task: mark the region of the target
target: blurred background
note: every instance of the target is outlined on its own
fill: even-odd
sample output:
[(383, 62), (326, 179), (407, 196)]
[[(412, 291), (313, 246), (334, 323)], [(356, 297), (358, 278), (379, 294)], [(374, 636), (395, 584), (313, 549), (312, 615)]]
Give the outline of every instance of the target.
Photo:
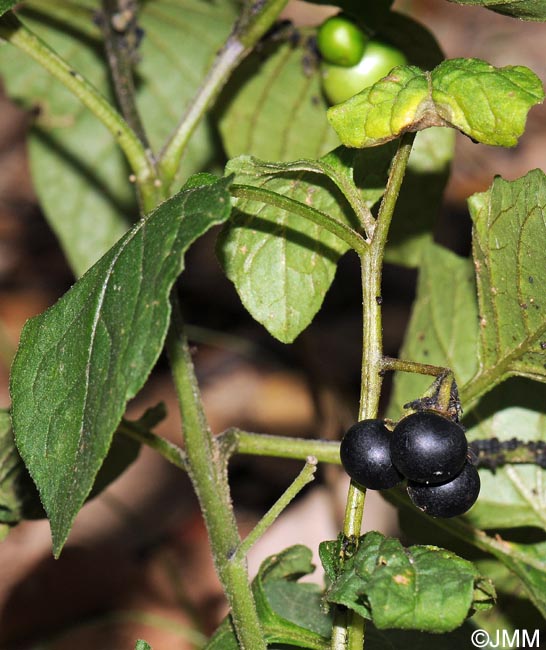
[[(22, 648), (129, 650), (140, 636), (158, 650), (187, 650), (202, 642), (226, 613), (224, 600), (213, 569), (205, 532), (188, 479), (146, 448), (124, 476), (82, 510), (60, 560), (53, 560), (47, 521), (25, 522), (14, 529), (0, 547), (0, 649)], [(322, 309), (312, 326), (289, 347), (276, 342), (244, 311), (230, 282), (225, 279), (214, 257), (214, 232), (192, 247), (180, 287), (195, 351), (195, 358), (209, 420), (215, 433), (234, 425), (257, 432), (338, 439), (357, 416), (360, 363), (360, 312), (359, 269), (355, 256), (344, 257)], [(0, 94), (0, 407), (9, 407), (8, 370), (23, 322), (52, 304), (74, 281), (62, 252), (41, 213), (32, 187), (25, 147), (25, 132), (32, 119)], [(448, 57), (469, 56), (482, 58), (497, 66), (521, 63), (546, 80), (545, 25), (520, 22), (478, 9), (458, 7), (442, 0), (401, 0), (394, 7), (422, 21), (435, 35)], [(524, 137), (516, 148), (507, 150), (477, 145), (460, 136), (452, 173), (436, 232), (436, 239), (462, 255), (469, 254), (470, 226), (465, 200), (471, 193), (486, 190), (496, 173), (511, 180), (538, 166), (546, 170), (546, 108), (532, 109)], [(306, 489), (251, 552), (250, 571), (253, 576), (263, 558), (294, 543), (305, 543), (315, 551), (320, 541), (336, 537), (342, 518), (348, 480), (337, 467), (319, 467), (317, 480)], [(271, 459), (236, 457), (231, 464), (231, 486), (242, 533), (249, 530), (300, 470), (300, 462)], [(415, 290), (416, 272), (386, 265), (383, 293), (385, 353), (395, 356), (401, 344)], [(164, 358), (145, 389), (131, 406), (130, 418), (162, 400), (167, 405), (168, 417), (156, 431), (178, 443), (180, 430), (177, 406)], [(366, 503), (365, 528), (394, 534), (398, 526), (394, 510), (372, 491)], [(298, 24), (319, 24), (332, 9), (293, 1), (284, 14)], [(323, 580), (319, 571), (312, 579)]]

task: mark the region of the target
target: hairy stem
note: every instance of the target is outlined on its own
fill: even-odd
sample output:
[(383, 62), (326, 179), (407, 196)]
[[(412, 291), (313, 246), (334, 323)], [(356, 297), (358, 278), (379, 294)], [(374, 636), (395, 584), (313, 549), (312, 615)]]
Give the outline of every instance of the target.
[[(381, 300), (381, 277), (384, 252), (390, 225), (406, 169), (415, 134), (406, 134), (401, 139), (399, 148), (393, 160), (387, 186), (379, 210), (376, 225), (369, 248), (361, 257), (361, 267), (363, 306), (363, 324), (362, 371), (359, 420), (377, 417), (382, 383), (383, 356), (382, 351)], [(363, 650), (365, 626), (362, 618), (352, 611), (347, 614), (347, 631), (345, 635), (342, 624), (335, 626), (332, 638), (331, 650)], [(343, 534), (347, 537), (358, 538), (361, 529), (365, 498), (365, 490), (351, 481), (347, 501), (343, 529)]]
[(159, 158), (159, 167), (162, 179), (167, 187), (171, 184), (178, 170), (183, 154), (192, 135), (205, 114), (212, 106), (218, 95), (236, 68), (273, 24), (286, 4), (288, 0), (256, 0), (245, 4), (230, 36), (216, 56), (201, 85), (185, 112), (181, 120), (164, 147)]
[(203, 409), (190, 351), (184, 331), (183, 323), (177, 298), (173, 298), (173, 316), (167, 342), (167, 347), (183, 423), (188, 473), (199, 501), (208, 533), (216, 569), (231, 608), (232, 618), (240, 645), (243, 650), (267, 650), (257, 613), (244, 559), (234, 559), (234, 554), (239, 546), (240, 539), (232, 506), (224, 460), (208, 426)]
[(187, 471), (188, 469), (185, 453), (180, 447), (146, 429), (138, 424), (138, 422), (132, 422), (127, 420), (123, 420), (118, 427), (117, 432), (122, 434), (132, 439), (153, 449), (169, 462), (182, 470)]
[(236, 454), (266, 456), (281, 458), (288, 458), (305, 460), (308, 456), (314, 456), (318, 462), (325, 462), (333, 464), (340, 464), (339, 449), (339, 442), (333, 441), (310, 439), (295, 438), (247, 432), (236, 428), (232, 428), (226, 431), (217, 438), (228, 456)]
[(136, 105), (133, 69), (136, 62), (138, 37), (136, 20), (137, 12), (137, 5), (136, 0), (102, 0), (102, 13), (100, 17), (100, 27), (103, 34), (106, 53), (118, 104), (126, 121), (139, 138), (145, 148), (149, 150), (149, 143)]
[(229, 190), (233, 197), (261, 202), (302, 217), (324, 228), (346, 243), (354, 250), (361, 255), (367, 253), (369, 246), (365, 239), (359, 234), (343, 223), (320, 211), (291, 198), (266, 189), (250, 186), (234, 184)]
[(140, 190), (145, 211), (150, 211), (158, 204), (155, 170), (142, 143), (123, 118), (101, 94), (98, 90), (39, 38), (22, 24), (13, 14), (5, 14), (0, 20), (0, 37), (23, 51), (44, 68), (78, 98), (104, 125), (113, 135), (126, 157)]
[(318, 460), (315, 457), (311, 456), (306, 459), (306, 464), (296, 478), (287, 489), (262, 518), (254, 528), (240, 544), (234, 556), (234, 560), (243, 561), (251, 548), (272, 524), (302, 489), (313, 480)]

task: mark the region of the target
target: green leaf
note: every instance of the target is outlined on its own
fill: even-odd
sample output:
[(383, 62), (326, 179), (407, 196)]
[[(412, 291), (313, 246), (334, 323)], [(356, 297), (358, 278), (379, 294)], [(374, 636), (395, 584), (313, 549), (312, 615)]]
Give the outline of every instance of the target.
[(12, 419), (18, 448), (38, 488), (51, 524), (55, 554), (60, 552), (77, 513), (89, 493), (128, 402), (143, 385), (162, 348), (170, 317), (169, 292), (183, 265), (183, 255), (190, 244), (213, 225), (226, 220), (231, 209), (226, 180), (214, 181), (208, 176), (199, 176), (200, 185), (184, 189), (135, 226), (48, 311), (30, 320), (23, 330), (11, 377)]
[[(285, 343), (293, 341), (310, 323), (320, 307), (335, 274), (337, 262), (342, 254), (347, 251), (348, 245), (330, 232), (302, 217), (256, 201), (237, 199), (232, 218), (223, 231), (218, 246), (220, 260), (228, 277), (234, 284), (244, 305), (256, 320), (264, 325), (273, 336)], [(241, 157), (228, 163), (226, 172), (235, 174), (234, 182), (266, 189), (317, 209), (347, 226), (353, 226), (354, 217), (345, 200), (329, 180), (317, 174), (303, 171), (282, 173), (282, 168), (264, 164), (249, 157)]]
[(510, 375), (521, 375), (540, 381), (546, 381), (545, 349), (546, 345), (546, 269), (543, 243), (546, 235), (545, 219), (546, 191), (546, 177), (542, 171), (535, 170), (512, 182), (497, 178), (490, 189), (469, 199), (470, 212), (474, 223), (473, 234), (473, 251), (478, 287), (480, 318), (480, 354), (478, 371), (468, 388), (468, 392), (476, 393), (476, 386), (492, 386)]
[(535, 607), (531, 604), (520, 579), (502, 563), (496, 559), (490, 557), (483, 559), (479, 559), (474, 562), (482, 574), (486, 575), (494, 582), (497, 593), (497, 601), (494, 607), (485, 612), (477, 612), (472, 621), (477, 627), (485, 629), (493, 635), (497, 629), (507, 629), (512, 635), (516, 629), (534, 630), (538, 628), (544, 623), (542, 617)]
[(227, 616), (222, 622), (216, 630), (204, 648), (204, 650), (240, 650), (232, 620), (230, 616)]
[(152, 647), (145, 641), (140, 639), (136, 641), (135, 650), (152, 650)]
[(266, 559), (262, 564), (253, 585), (259, 617), (266, 630), (267, 642), (298, 644), (302, 647), (315, 648), (324, 648), (331, 634), (332, 618), (321, 610), (322, 592), (319, 586), (311, 583), (301, 583), (295, 582), (301, 577), (314, 571), (311, 550), (304, 546), (298, 545), (289, 548), (276, 555)]
[[(30, 476), (17, 449), (11, 426), (9, 412), (0, 409), (0, 524), (6, 524), (9, 528), (24, 519), (31, 519), (42, 518), (46, 516), (35, 485)], [(116, 436), (113, 441), (105, 460), (98, 473), (89, 499), (95, 497), (112, 482), (120, 476), (137, 457), (140, 450), (140, 445), (131, 439), (121, 436)]]
[(342, 573), (338, 576), (326, 593), (326, 599), (331, 602), (347, 606), (366, 618), (371, 618), (378, 629), (390, 628), (413, 629), (438, 633), (451, 631), (462, 625), (475, 606), (476, 588), (479, 592), (480, 607), (486, 606), (483, 592), (487, 593), (490, 601), (494, 596), (494, 590), (491, 584), (479, 575), (477, 569), (469, 562), (448, 551), (432, 546), (413, 546), (405, 549), (397, 539), (387, 538), (375, 531), (362, 536), (357, 553), (345, 562)]
[(19, 0), (0, 0), (0, 16), (1, 16), (7, 11), (15, 6)]
[(546, 21), (546, 4), (545, 0), (506, 0), (502, 1), (496, 0), (449, 0), (452, 2), (462, 5), (467, 5), (480, 6), (492, 10), (496, 12), (525, 20), (534, 21)]
[(44, 513), (35, 487), (27, 471), (16, 447), (13, 435), (9, 413), (5, 410), (0, 410), (0, 524), (14, 525), (24, 518), (44, 517)]
[(526, 543), (520, 543), (503, 540), (498, 545), (492, 554), (519, 577), (531, 600), (543, 616), (546, 617), (546, 541), (532, 544)]
[[(137, 214), (133, 187), (129, 181), (130, 172), (111, 135), (91, 113), (59, 83), (23, 53), (9, 46), (0, 49), (0, 68), (8, 94), (29, 109), (40, 111), (29, 138), (29, 152), (34, 185), (47, 218), (58, 238), (76, 275), (80, 275), (118, 240)], [(236, 14), (231, 3), (209, 3), (198, 0), (157, 0), (143, 4), (138, 19), (144, 35), (139, 51), (140, 60), (137, 70), (137, 101), (153, 149), (157, 152), (178, 121), (184, 108), (193, 96), (212, 57), (227, 35)], [(47, 0), (29, 0), (18, 16), (113, 102), (100, 31), (93, 21), (93, 14), (101, 4), (94, 0), (82, 0), (77, 6), (67, 0), (52, 3)], [(185, 156), (180, 178), (201, 170), (213, 161), (217, 150), (210, 125), (204, 120), (192, 138)]]
[[(324, 612), (321, 605), (322, 591), (318, 585), (297, 582), (298, 579), (313, 572), (315, 568), (311, 562), (312, 552), (301, 544), (286, 549), (264, 560), (252, 584), (258, 612), (268, 647), (284, 647), (284, 645), (321, 650), (327, 650), (330, 646), (329, 639), (331, 635), (332, 619), (330, 615)], [(238, 645), (231, 618), (226, 617), (206, 646), (206, 650), (238, 650)]]
[(544, 93), (540, 79), (530, 70), (522, 66), (510, 66), (498, 68), (478, 59), (454, 59), (442, 62), (431, 72), (425, 72), (414, 66), (399, 66), (382, 80), (346, 101), (329, 109), (328, 118), (344, 145), (358, 148), (377, 145), (395, 138), (408, 131), (417, 131), (434, 126), (453, 127), (477, 141), (486, 144), (502, 146), (514, 146), (523, 132), (528, 111), (534, 105), (542, 102)]
[[(429, 527), (438, 527), (441, 533), (447, 532), (459, 539), (491, 555), (502, 563), (520, 579), (522, 585), (530, 599), (543, 616), (546, 617), (546, 542), (542, 531), (531, 528), (515, 528), (502, 532), (502, 537), (497, 533), (492, 537), (468, 524), (464, 518), (444, 519), (433, 519), (414, 507), (405, 493), (399, 490), (390, 490), (387, 494), (389, 499), (411, 514), (403, 527), (413, 536), (422, 536)], [(441, 543), (453, 545), (444, 536)], [(509, 541), (510, 536), (514, 537), (520, 541)], [(428, 539), (432, 537), (429, 530)]]
[(248, 57), (236, 72), (219, 104), (222, 108), (219, 118), (219, 127), (225, 149), (229, 158), (248, 154), (264, 160), (287, 161), (303, 158), (317, 158), (339, 145), (339, 140), (325, 118), (327, 106), (320, 87), (320, 77), (317, 64), (308, 64), (315, 56), (306, 41), (295, 46), (288, 43), (276, 44)]
[[(459, 387), (471, 379), (478, 369), (477, 355), (479, 330), (474, 271), (470, 260), (459, 257), (437, 244), (429, 243), (424, 246), (416, 297), (411, 318), (400, 354), (401, 358), (423, 363), (452, 368)], [(389, 409), (389, 418), (398, 419), (402, 414), (402, 406), (420, 396), (431, 383), (431, 377), (406, 373), (396, 373), (393, 394)]]
[[(521, 526), (536, 526), (546, 530), (546, 495), (542, 486), (546, 484), (546, 471), (535, 465), (520, 464), (501, 467), (494, 472), (487, 469), (480, 469), (482, 486), (479, 501), (465, 517), (468, 521), (478, 528), (511, 528)], [(538, 383), (519, 378), (515, 378), (505, 382), (483, 397), (465, 421), (468, 440), (497, 438), (503, 442), (515, 438), (524, 441), (546, 441), (546, 410), (544, 406), (544, 388)]]

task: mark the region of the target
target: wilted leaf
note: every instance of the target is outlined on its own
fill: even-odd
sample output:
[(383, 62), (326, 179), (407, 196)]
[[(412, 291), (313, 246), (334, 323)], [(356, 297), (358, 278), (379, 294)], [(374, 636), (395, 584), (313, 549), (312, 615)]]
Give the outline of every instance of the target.
[(498, 68), (478, 59), (451, 59), (443, 62), (430, 73), (413, 66), (398, 66), (385, 78), (344, 102), (329, 109), (328, 118), (344, 145), (359, 148), (377, 145), (395, 138), (408, 131), (417, 131), (433, 126), (452, 126), (480, 143), (502, 146), (514, 146), (523, 132), (528, 111), (534, 105), (542, 102), (544, 93), (540, 79), (530, 70), (522, 66), (510, 66)]
[[(302, 217), (256, 201), (237, 199), (232, 219), (226, 226), (219, 241), (219, 257), (227, 275), (234, 284), (244, 305), (256, 320), (264, 325), (272, 335), (284, 342), (291, 342), (309, 324), (320, 307), (335, 274), (337, 260), (348, 249), (348, 245), (330, 232)], [(351, 225), (352, 214), (345, 199), (328, 179), (315, 173), (303, 172), (290, 172), (280, 175), (278, 169), (271, 169), (247, 156), (230, 161), (226, 169), (227, 173), (235, 173), (234, 182), (263, 188), (291, 198), (319, 210), (347, 226)]]
[(489, 593), (489, 606), (494, 598), (494, 590), (491, 584), (480, 576), (476, 568), (469, 562), (446, 550), (431, 546), (413, 546), (405, 549), (397, 539), (386, 538), (379, 533), (371, 532), (362, 537), (356, 554), (345, 562), (343, 569), (326, 593), (326, 599), (331, 602), (347, 606), (366, 618), (371, 618), (378, 629), (390, 628), (413, 629), (438, 633), (454, 630), (470, 615), (475, 604), (475, 590), (479, 589), (480, 607), (486, 606), (482, 592)]
[(28, 322), (22, 332), (20, 344), (12, 369), (11, 384), (13, 425), (19, 450), (40, 492), (41, 498), (51, 522), (55, 554), (60, 552), (77, 513), (90, 491), (97, 473), (108, 451), (113, 434), (124, 412), (126, 404), (143, 385), (162, 348), (170, 317), (169, 292), (183, 265), (183, 255), (190, 244), (212, 226), (227, 219), (231, 207), (226, 181), (200, 175), (188, 186), (135, 226), (51, 308)]

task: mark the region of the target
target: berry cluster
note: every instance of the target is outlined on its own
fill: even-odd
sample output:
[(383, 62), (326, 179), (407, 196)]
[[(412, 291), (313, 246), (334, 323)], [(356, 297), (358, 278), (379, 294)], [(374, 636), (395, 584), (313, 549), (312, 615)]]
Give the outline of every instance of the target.
[(341, 103), (389, 74), (394, 67), (408, 63), (405, 55), (395, 46), (378, 38), (373, 38), (349, 17), (340, 14), (329, 18), (319, 27), (317, 34), (317, 47), (322, 60), (321, 66), (322, 88), (329, 102), (333, 104)]
[(378, 490), (391, 488), (407, 478), (407, 492), (414, 505), (433, 517), (452, 517), (460, 515), (469, 510), (479, 496), (480, 482), (478, 471), (469, 459), (467, 440), (463, 428), (458, 424), (434, 411), (419, 411), (400, 420), (391, 434), (382, 421), (375, 419), (358, 422), (349, 429), (341, 442), (340, 453), (342, 463), (346, 471), (353, 480), (367, 488)]

